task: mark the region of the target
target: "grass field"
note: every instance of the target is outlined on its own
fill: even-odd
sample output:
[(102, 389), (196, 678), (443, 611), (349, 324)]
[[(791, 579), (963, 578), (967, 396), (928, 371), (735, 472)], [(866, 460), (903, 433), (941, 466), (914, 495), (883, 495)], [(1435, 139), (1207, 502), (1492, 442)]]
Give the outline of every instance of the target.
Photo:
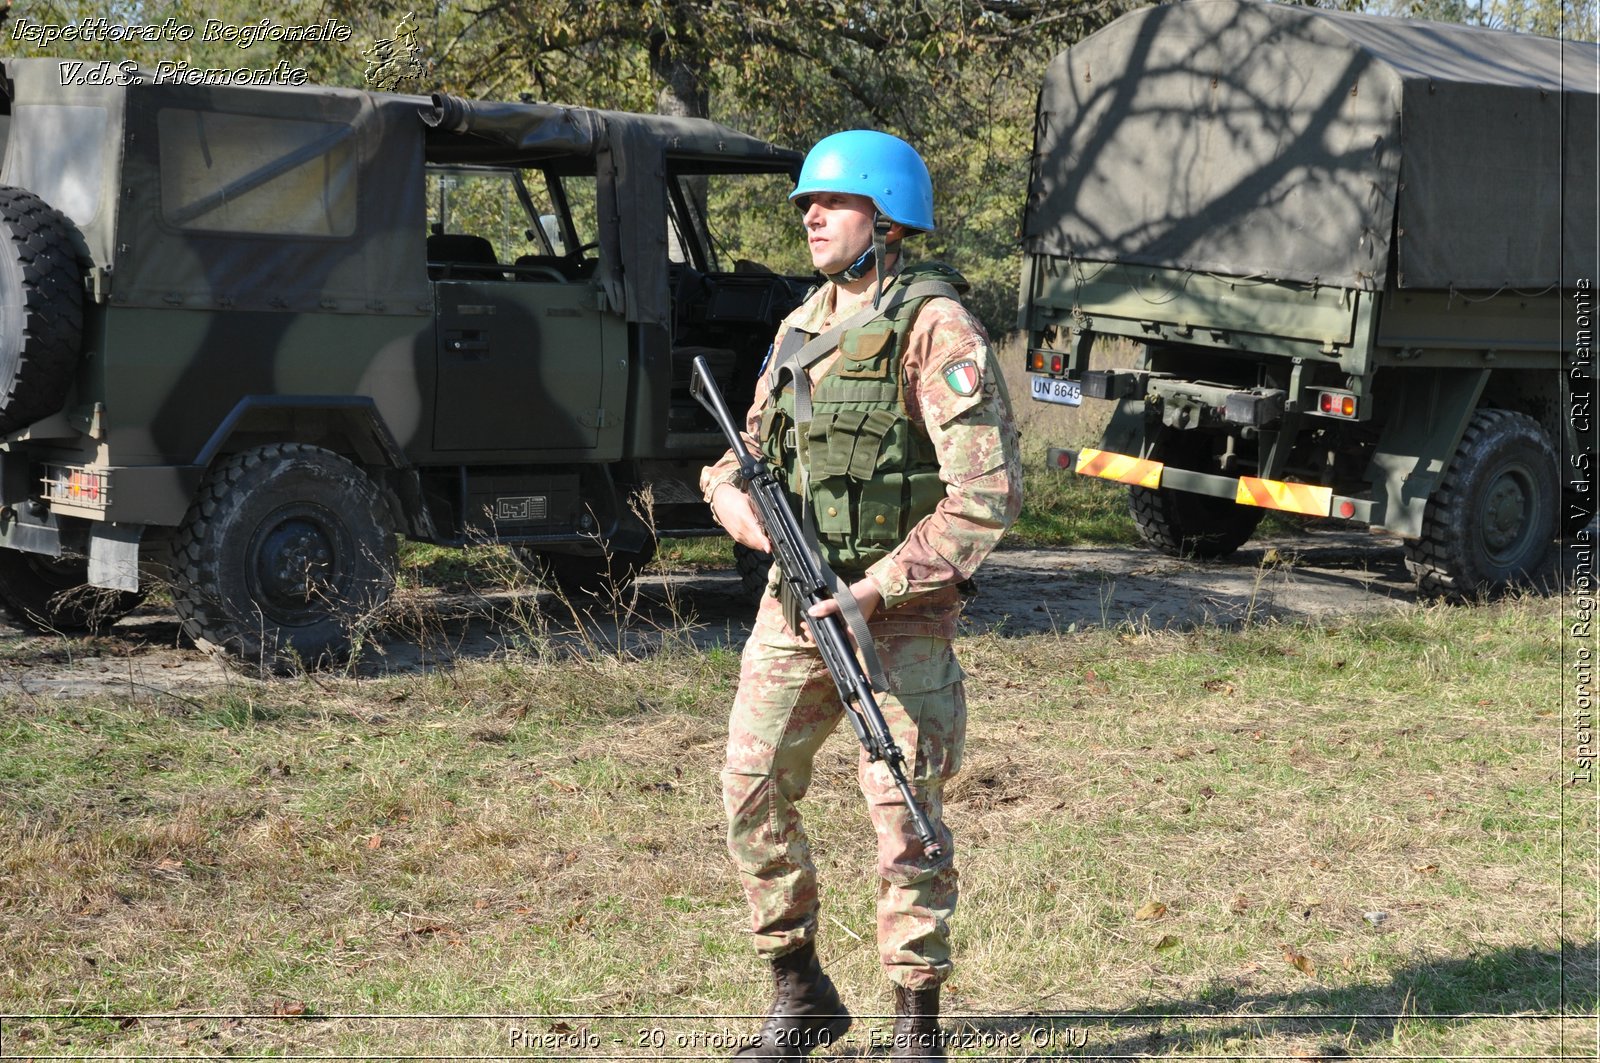
[[(765, 973), (747, 945), (745, 909), (725, 853), (717, 776), (739, 647), (698, 650), (669, 630), (627, 645), (551, 637), (550, 621), (512, 606), (506, 653), (389, 679), (329, 673), (195, 688), (136, 686), (69, 700), (0, 692), (0, 1049), (3, 1057), (723, 1058), (769, 1001)], [(963, 880), (945, 1027), (966, 1040), (956, 1058), (1594, 1058), (1597, 958), (1593, 788), (1564, 788), (1563, 617), (1573, 599), (1532, 597), (1473, 607), (1434, 605), (1329, 622), (1161, 632), (1134, 628), (960, 640), (972, 706), (965, 765), (948, 796)], [(806, 814), (823, 887), (822, 957), (859, 1020), (834, 1057), (875, 1056), (891, 1003), (873, 949), (873, 836), (854, 783), (855, 743), (847, 729), (824, 749)], [(1018, 544), (1125, 543), (1136, 538), (1119, 489), (1031, 470)], [(501, 588), (516, 566), (502, 550), (406, 550), (402, 587)], [(1044, 446), (1084, 441), (1071, 411), (1037, 410), (1024, 428), (1029, 470), (1041, 469)], [(728, 567), (725, 540), (666, 542), (666, 568)], [(0, 652), (0, 670), (73, 655), (47, 640), (16, 640)]]
[[(373, 681), (323, 676), (197, 691), (112, 693), (75, 701), (5, 697), (0, 710), (0, 1013), (59, 1016), (3, 1020), (5, 1056), (251, 1055), (723, 1057), (718, 1038), (746, 1032), (768, 1000), (724, 847), (716, 776), (737, 648), (701, 653), (669, 639), (645, 656), (517, 654), (424, 675)], [(1336, 1058), (1544, 1057), (1593, 1051), (1593, 1023), (1571, 1015), (1596, 1010), (1593, 883), (1562, 880), (1560, 599), (1531, 598), (1475, 608), (1436, 606), (1331, 624), (1159, 633), (1125, 630), (962, 641), (973, 704), (966, 764), (949, 797), (963, 876), (948, 1024), (972, 1039), (956, 1056)], [(823, 957), (860, 1021), (835, 1056), (869, 1054), (890, 1002), (872, 949), (872, 834), (854, 786), (854, 740), (846, 730), (826, 747), (807, 812), (824, 891)]]

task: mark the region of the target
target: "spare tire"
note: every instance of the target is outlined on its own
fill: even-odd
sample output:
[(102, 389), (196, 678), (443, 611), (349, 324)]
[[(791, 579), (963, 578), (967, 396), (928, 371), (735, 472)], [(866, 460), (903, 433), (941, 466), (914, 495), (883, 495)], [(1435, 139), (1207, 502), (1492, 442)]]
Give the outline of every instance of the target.
[(79, 358), (83, 320), (83, 282), (76, 249), (75, 229), (69, 219), (29, 191), (0, 185), (0, 433), (11, 432), (58, 411), (70, 385)]

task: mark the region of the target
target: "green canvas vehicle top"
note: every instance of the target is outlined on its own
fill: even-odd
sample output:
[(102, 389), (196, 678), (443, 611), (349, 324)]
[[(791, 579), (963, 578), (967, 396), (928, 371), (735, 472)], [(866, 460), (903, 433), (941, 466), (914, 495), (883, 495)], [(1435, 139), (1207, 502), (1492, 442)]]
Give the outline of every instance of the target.
[[(628, 576), (649, 557), (655, 535), (716, 532), (695, 486), (698, 466), (722, 444), (687, 389), (690, 359), (705, 354), (732, 400), (747, 399), (776, 322), (804, 295), (808, 278), (783, 277), (738, 255), (740, 217), (754, 204), (781, 211), (802, 156), (716, 123), (540, 103), (490, 102), (319, 87), (194, 86), (164, 83), (142, 74), (85, 85), (58, 60), (5, 60), (0, 122), (0, 600), (19, 618), (51, 627), (85, 626), (119, 614), (158, 570), (169, 578), (188, 635), (250, 658), (339, 653), (350, 617), (382, 600), (392, 582), (393, 532), (432, 542), (507, 541), (574, 591)], [(655, 504), (647, 521), (629, 500), (647, 489)]]
[(1115, 402), (1115, 413), (1097, 446), (1052, 452), (1057, 466), (1129, 484), (1132, 516), (1149, 544), (1167, 553), (1221, 558), (1248, 541), (1267, 509), (1354, 522), (1403, 536), (1411, 569), (1424, 591), (1462, 597), (1551, 580), (1562, 530), (1581, 530), (1595, 514), (1592, 313), (1597, 264), (1597, 102), (1600, 98), (1600, 46), (1495, 30), (1247, 0), (1191, 0), (1134, 10), (1059, 54), (1043, 75), (1025, 220), (1021, 325), (1027, 332), (1032, 397), (1048, 403)]

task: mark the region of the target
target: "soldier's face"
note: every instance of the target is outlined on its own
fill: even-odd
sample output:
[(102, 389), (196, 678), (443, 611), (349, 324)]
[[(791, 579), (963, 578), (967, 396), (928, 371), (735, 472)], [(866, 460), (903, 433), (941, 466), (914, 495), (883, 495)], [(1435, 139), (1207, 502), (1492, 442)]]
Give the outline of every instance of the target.
[(866, 196), (833, 192), (821, 192), (810, 196), (803, 217), (812, 263), (815, 268), (825, 274), (834, 274), (846, 269), (871, 246), (874, 209), (872, 200)]

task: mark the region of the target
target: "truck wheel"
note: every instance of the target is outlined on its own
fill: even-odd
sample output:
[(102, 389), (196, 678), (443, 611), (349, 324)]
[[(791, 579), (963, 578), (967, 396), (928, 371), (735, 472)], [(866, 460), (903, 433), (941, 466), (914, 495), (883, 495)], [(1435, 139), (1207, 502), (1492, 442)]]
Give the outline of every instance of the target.
[(274, 444), (240, 452), (208, 474), (178, 532), (174, 547), (173, 596), (184, 633), (204, 648), (214, 648), (272, 670), (281, 670), (298, 661), (311, 666), (347, 656), (358, 621), (386, 601), (393, 588), (396, 552), (389, 510), (377, 486), (362, 470), (335, 453), (310, 445)]
[(81, 347), (83, 283), (75, 249), (73, 223), (30, 191), (0, 186), (0, 433), (14, 431), (58, 410), (75, 373)]
[(575, 604), (584, 604), (593, 598), (609, 601), (629, 587), (634, 580), (649, 564), (655, 553), (655, 542), (651, 539), (641, 550), (623, 551), (612, 549), (601, 555), (557, 553), (545, 553), (543, 557), (550, 575), (559, 590)]
[[(1226, 557), (1248, 541), (1264, 516), (1264, 511), (1257, 507), (1239, 505), (1227, 499), (1162, 488), (1130, 487), (1129, 504), (1131, 513), (1140, 535), (1149, 546), (1169, 556), (1207, 560)], [(1170, 433), (1158, 439), (1153, 449), (1154, 458), (1180, 468), (1192, 468), (1191, 448), (1196, 445), (1181, 434), (1175, 437)]]
[(137, 607), (143, 600), (143, 593), (118, 591), (88, 585), (88, 564), (86, 558), (57, 558), (10, 549), (0, 549), (0, 608), (21, 626), (36, 631), (61, 634), (99, 633)]
[(1227, 557), (1247, 542), (1264, 516), (1264, 511), (1257, 507), (1239, 505), (1226, 499), (1161, 488), (1154, 489), (1130, 487), (1130, 509), (1140, 535), (1148, 545), (1171, 556), (1206, 560)]
[(769, 573), (773, 560), (772, 555), (754, 550), (736, 542), (733, 549), (742, 590), (749, 602), (758, 604), (767, 591)]
[(1426, 508), (1421, 538), (1407, 543), (1406, 564), (1424, 593), (1460, 599), (1481, 593), (1497, 593), (1516, 585), (1542, 585), (1552, 576), (1557, 552), (1556, 537), (1560, 497), (1557, 454), (1546, 433), (1532, 417), (1507, 410), (1482, 408), (1475, 413)]

